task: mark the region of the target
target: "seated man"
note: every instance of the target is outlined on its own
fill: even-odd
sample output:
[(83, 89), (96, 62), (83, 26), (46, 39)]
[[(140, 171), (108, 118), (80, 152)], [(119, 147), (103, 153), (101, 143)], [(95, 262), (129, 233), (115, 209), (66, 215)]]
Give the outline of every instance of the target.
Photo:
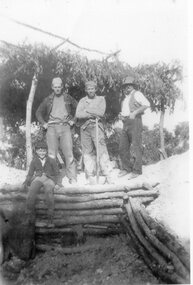
[(45, 143), (39, 142), (36, 146), (35, 150), (36, 154), (31, 163), (24, 185), (30, 185), (27, 200), (27, 214), (29, 215), (29, 219), (34, 222), (35, 218), (35, 203), (36, 197), (41, 187), (43, 186), (47, 202), (48, 210), (48, 226), (53, 226), (54, 202), (54, 197), (53, 192), (54, 188), (58, 181), (59, 175), (59, 170), (56, 161), (52, 158), (47, 155), (47, 146)]
[[(103, 173), (106, 177), (107, 183), (112, 183), (112, 166), (109, 157), (105, 141), (103, 125), (101, 119), (104, 115), (106, 108), (106, 103), (104, 97), (96, 95), (96, 83), (92, 81), (88, 81), (85, 85), (85, 90), (87, 95), (79, 101), (76, 112), (76, 118), (79, 119), (81, 127), (80, 131), (84, 165), (85, 167), (85, 172), (90, 184), (94, 184), (94, 174), (96, 162), (96, 155), (97, 143), (98, 145), (98, 154), (100, 167)], [(98, 143), (96, 136), (96, 118), (100, 119), (99, 120), (98, 125)]]

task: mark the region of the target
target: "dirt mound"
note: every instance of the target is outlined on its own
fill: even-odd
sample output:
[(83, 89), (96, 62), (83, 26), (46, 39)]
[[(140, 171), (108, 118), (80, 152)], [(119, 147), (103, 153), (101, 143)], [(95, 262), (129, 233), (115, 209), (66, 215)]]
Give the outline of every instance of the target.
[(160, 185), (158, 187), (160, 194), (158, 198), (147, 208), (151, 216), (157, 219), (163, 223), (172, 233), (175, 233), (184, 244), (188, 243), (190, 238), (190, 210), (189, 206), (190, 204), (189, 181), (189, 152), (187, 152), (182, 154), (173, 156), (167, 159), (150, 166), (144, 167), (144, 175), (151, 177), (160, 181)]

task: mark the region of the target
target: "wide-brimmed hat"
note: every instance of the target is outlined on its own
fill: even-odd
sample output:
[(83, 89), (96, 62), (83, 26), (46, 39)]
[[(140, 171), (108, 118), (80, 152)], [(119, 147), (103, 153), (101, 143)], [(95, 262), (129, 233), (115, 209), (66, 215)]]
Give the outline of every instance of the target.
[(135, 78), (131, 76), (127, 76), (123, 81), (122, 86), (131, 85), (136, 85), (135, 80)]

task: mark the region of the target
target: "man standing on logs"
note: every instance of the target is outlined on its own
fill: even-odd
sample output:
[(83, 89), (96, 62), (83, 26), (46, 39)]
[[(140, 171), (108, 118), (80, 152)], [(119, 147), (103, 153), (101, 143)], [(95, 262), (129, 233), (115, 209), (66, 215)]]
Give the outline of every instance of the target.
[[(76, 118), (80, 120), (81, 130), (80, 132), (81, 136), (81, 143), (83, 155), (84, 164), (85, 168), (85, 172), (90, 184), (95, 184), (94, 178), (96, 166), (96, 155), (99, 159), (99, 164), (102, 171), (106, 178), (107, 183), (112, 183), (112, 167), (106, 145), (105, 140), (104, 132), (104, 128), (101, 120), (104, 115), (106, 108), (106, 103), (104, 97), (96, 95), (96, 83), (93, 81), (87, 81), (85, 85), (85, 90), (87, 95), (79, 101), (76, 112)], [(96, 117), (99, 120), (96, 123)]]
[[(128, 179), (132, 179), (143, 173), (142, 172), (142, 116), (147, 108), (151, 106), (149, 102), (140, 91), (137, 91), (136, 85), (133, 77), (128, 76), (124, 81), (122, 86), (123, 90), (123, 93), (125, 97), (122, 103), (122, 108), (121, 113), (119, 117), (123, 122), (123, 128), (122, 133), (120, 138), (119, 151), (122, 164), (122, 170), (118, 177), (124, 176), (128, 174)], [(131, 152), (131, 145), (132, 147), (132, 155)]]
[(63, 91), (63, 84), (61, 78), (57, 77), (52, 80), (52, 87), (53, 93), (44, 99), (40, 105), (36, 112), (36, 116), (38, 120), (42, 125), (45, 130), (47, 130), (46, 136), (47, 140), (48, 148), (48, 153), (49, 157), (56, 158), (58, 150), (58, 144), (59, 144), (65, 159), (66, 169), (66, 174), (69, 179), (69, 183), (76, 183), (77, 179), (76, 169), (75, 162), (73, 154), (73, 146), (72, 139), (71, 128), (74, 124), (73, 116), (74, 116), (77, 104), (76, 100), (69, 95)]

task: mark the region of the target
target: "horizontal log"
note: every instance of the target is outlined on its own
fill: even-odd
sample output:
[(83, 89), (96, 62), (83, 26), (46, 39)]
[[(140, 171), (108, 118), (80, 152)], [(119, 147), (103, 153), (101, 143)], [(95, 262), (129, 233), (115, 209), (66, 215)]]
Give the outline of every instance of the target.
[[(59, 193), (55, 194), (54, 197), (56, 202), (85, 202), (89, 201), (105, 199), (118, 198), (123, 198), (125, 192), (121, 191), (122, 192), (116, 192), (98, 193), (92, 194), (78, 195), (74, 196), (74, 195), (71, 196)], [(133, 190), (129, 192), (128, 191), (128, 196), (135, 197), (146, 197), (153, 196), (157, 197), (159, 193), (160, 192), (156, 189), (154, 190), (145, 191), (143, 190)], [(39, 195), (40, 200), (41, 199), (45, 199), (43, 195)]]
[(65, 248), (62, 247), (57, 245), (51, 245), (37, 244), (36, 247), (38, 250), (43, 251), (49, 251), (53, 250), (58, 253), (65, 254), (73, 254), (88, 251), (98, 250), (104, 247), (106, 248), (109, 247), (109, 248), (112, 247), (109, 243), (107, 246), (106, 242), (103, 246), (103, 244), (85, 245), (73, 247)]
[[(88, 234), (103, 234), (120, 233), (124, 230), (121, 224), (117, 223), (119, 224), (105, 223), (107, 224), (86, 224), (82, 226), (82, 229), (83, 233)], [(72, 225), (69, 227), (70, 226), (59, 228), (58, 228), (55, 226), (54, 228), (36, 227), (35, 232), (36, 230), (36, 234), (51, 234), (49, 233), (57, 234), (68, 233), (77, 232), (76, 226)]]
[(157, 186), (160, 183), (154, 182), (152, 184), (148, 184), (143, 182), (138, 182), (131, 180), (130, 181), (128, 180), (127, 184), (112, 184), (96, 185), (72, 186), (74, 185), (70, 186), (61, 188), (54, 193), (61, 194), (61, 192), (67, 194), (72, 194), (95, 193), (109, 192), (124, 191), (130, 191), (140, 189), (149, 190), (149, 186), (151, 185), (153, 187)]
[(19, 193), (11, 192), (13, 193), (0, 194), (0, 201), (4, 201), (9, 200), (11, 201), (16, 200), (26, 200), (27, 194), (25, 193)]
[[(91, 201), (83, 203), (59, 203), (55, 204), (55, 210), (61, 209), (64, 210), (69, 210), (88, 209), (97, 209), (106, 208), (121, 207), (122, 205), (122, 199), (106, 199), (102, 200), (99, 200)], [(41, 201), (36, 204), (36, 209), (47, 209), (47, 206)]]
[[(82, 216), (99, 215), (115, 215), (122, 214), (123, 210), (119, 207), (119, 208), (102, 209), (92, 210), (62, 210), (64, 211), (59, 210), (54, 212), (54, 218), (62, 218), (68, 216)], [(47, 210), (37, 210), (37, 216), (47, 216)]]
[[(54, 199), (55, 203), (80, 203), (98, 200), (108, 199), (117, 198), (123, 198), (125, 194), (124, 192), (112, 192), (108, 193), (104, 193), (94, 194), (85, 195), (69, 196), (62, 194), (63, 195), (60, 194), (54, 195)], [(155, 189), (155, 190), (146, 191), (142, 190), (138, 190), (132, 191), (127, 194), (130, 197), (158, 197), (159, 193), (159, 191)], [(14, 203), (15, 200), (26, 201), (26, 194), (15, 194), (9, 195), (11, 194), (7, 194), (3, 195), (0, 195), (0, 201), (2, 205), (4, 200), (5, 204), (8, 199)], [(37, 195), (37, 199), (41, 201), (45, 201), (45, 196), (41, 194)]]
[(0, 185), (0, 193), (8, 193), (13, 192), (24, 191), (24, 186), (21, 184), (16, 184), (12, 185), (14, 184), (10, 184), (4, 183), (6, 184)]
[[(149, 183), (141, 180), (139, 181), (130, 180), (121, 184), (114, 184), (94, 185), (70, 185), (63, 187), (58, 190), (54, 190), (56, 194), (62, 194), (60, 193), (71, 194), (96, 193), (108, 192), (125, 191), (131, 191), (137, 189), (144, 189), (149, 190), (158, 185), (160, 183), (153, 181)], [(18, 185), (19, 184), (13, 185), (9, 184), (5, 184), (0, 186), (0, 193), (3, 194), (14, 192), (24, 192), (24, 188), (22, 184)]]
[[(118, 217), (115, 215), (94, 215), (92, 216), (76, 216), (66, 217), (60, 220), (61, 219), (56, 219), (55, 218), (54, 223), (56, 227), (61, 227), (74, 224), (80, 224), (99, 223), (118, 223), (119, 221)], [(38, 227), (47, 227), (47, 223), (42, 220), (37, 220), (35, 226)]]
[[(105, 193), (92, 194), (72, 196), (61, 194), (55, 194), (54, 197), (55, 203), (80, 203), (92, 201), (97, 200), (107, 199), (118, 198), (123, 198), (125, 194), (125, 192), (109, 192)], [(128, 193), (129, 198), (130, 197), (158, 197), (159, 193), (160, 192), (157, 189), (153, 190), (147, 191), (141, 190), (135, 190)], [(0, 195), (0, 199), (1, 203), (4, 201), (11, 200), (9, 201), (18, 200), (26, 200), (26, 194), (6, 194), (4, 195)], [(43, 201), (45, 200), (45, 195), (39, 194), (41, 195), (37, 195), (37, 199)]]

